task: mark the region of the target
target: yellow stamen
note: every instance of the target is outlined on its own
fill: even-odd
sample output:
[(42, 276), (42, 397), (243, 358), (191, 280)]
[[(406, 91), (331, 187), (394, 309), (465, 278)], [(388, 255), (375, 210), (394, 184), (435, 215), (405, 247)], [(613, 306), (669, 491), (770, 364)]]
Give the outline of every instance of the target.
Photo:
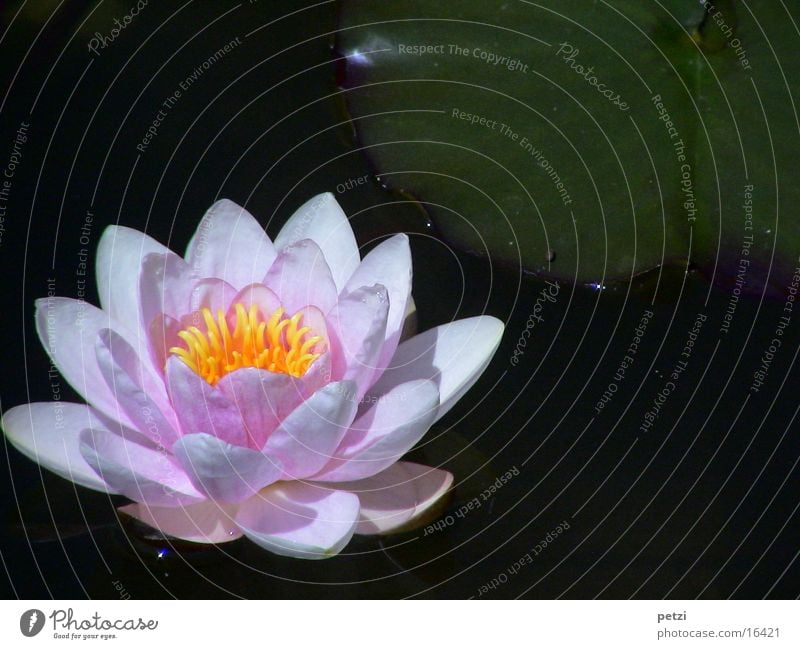
[(203, 308), (201, 312), (205, 326), (205, 332), (195, 326), (191, 326), (177, 333), (185, 345), (172, 347), (169, 351), (180, 358), (185, 364), (213, 386), (226, 374), (244, 367), (255, 367), (296, 377), (302, 377), (323, 351), (323, 337), (313, 334), (309, 326), (302, 326), (303, 313), (298, 313), (289, 318), (284, 317), (284, 308), (278, 308), (265, 320), (255, 304), (248, 311), (240, 302), (234, 306), (236, 320), (232, 333), (222, 310), (218, 310), (215, 318), (209, 308)]

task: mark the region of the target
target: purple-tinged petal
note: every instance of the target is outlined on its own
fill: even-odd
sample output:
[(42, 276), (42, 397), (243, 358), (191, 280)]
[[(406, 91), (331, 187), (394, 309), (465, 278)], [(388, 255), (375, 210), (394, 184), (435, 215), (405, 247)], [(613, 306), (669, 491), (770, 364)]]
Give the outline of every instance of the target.
[(195, 489), (188, 477), (172, 456), (163, 451), (149, 448), (100, 429), (86, 429), (80, 435), (80, 451), (86, 461), (105, 482), (118, 492), (135, 501), (153, 505), (170, 507), (182, 504), (188, 504), (204, 500), (204, 496)]
[(374, 374), (373, 382), (378, 379), (392, 358), (399, 343), (407, 313), (412, 283), (412, 261), (408, 238), (405, 234), (398, 234), (383, 242), (368, 253), (348, 281), (343, 293), (352, 292), (362, 286), (370, 286), (378, 282), (388, 290), (389, 306), (384, 345), (376, 364), (378, 368)]
[(276, 554), (307, 559), (324, 559), (338, 554), (351, 539), (357, 523), (359, 512), (359, 498), (352, 493), (326, 489), (318, 486), (296, 482), (280, 482), (265, 489), (242, 504), (235, 518), (236, 523), (248, 538), (260, 546)]
[(174, 446), (172, 450), (197, 489), (213, 500), (232, 503), (241, 502), (280, 478), (282, 471), (280, 463), (255, 450), (229, 444), (213, 436), (203, 433), (184, 435)]
[(326, 314), (337, 302), (338, 293), (322, 251), (312, 240), (305, 239), (283, 249), (262, 282), (280, 298), (281, 303), (289, 314), (293, 314), (308, 305), (314, 305)]
[[(431, 380), (418, 380), (401, 384), (381, 397), (354, 422), (328, 464), (311, 479), (321, 481), (357, 480), (377, 474), (396, 462), (418, 442), (431, 426), (438, 410), (439, 394), (436, 386)], [(364, 401), (370, 402), (369, 392)]]
[(332, 376), (331, 355), (329, 351), (325, 351), (313, 362), (301, 379), (303, 386), (305, 397), (307, 398), (332, 381), (341, 378)]
[(190, 295), (188, 312), (192, 320), (191, 324), (197, 326), (204, 321), (198, 312), (207, 307), (215, 316), (219, 310), (226, 312), (239, 291), (224, 280), (216, 278), (205, 278), (195, 283)]
[(159, 314), (165, 314), (175, 319), (180, 319), (189, 309), (191, 292), (197, 278), (189, 265), (181, 258), (173, 253), (162, 254), (150, 253), (143, 258), (139, 284), (139, 292), (141, 307), (141, 321), (147, 329), (151, 323)]
[(198, 543), (218, 544), (241, 538), (243, 534), (233, 521), (237, 509), (234, 505), (217, 503), (213, 501), (204, 501), (196, 504), (174, 507), (160, 507), (139, 503), (135, 503), (120, 507), (119, 511), (131, 516), (169, 536)]
[(353, 381), (357, 384), (356, 400), (360, 399), (372, 382), (379, 356), (384, 344), (388, 314), (390, 306), (386, 289), (381, 284), (370, 287), (361, 287), (343, 296), (328, 316), (331, 334), (331, 342), (333, 350), (333, 372), (344, 379)]
[(200, 377), (179, 358), (173, 355), (167, 362), (167, 385), (174, 409), (180, 423), (184, 435), (193, 433), (206, 432), (237, 446), (248, 446), (248, 436), (238, 407), (220, 390), (213, 387)]
[(502, 338), (504, 327), (502, 322), (492, 316), (478, 316), (448, 323), (422, 333), (401, 344), (387, 369), (369, 392), (379, 398), (401, 383), (417, 379), (430, 379), (438, 385), (440, 396), (440, 405), (434, 421), (442, 417), (477, 380), (488, 365)]
[(344, 436), (353, 420), (358, 405), (353, 398), (355, 386), (352, 382), (344, 381), (329, 384), (318, 391), (294, 410), (269, 437), (263, 451), (268, 454), (279, 459), (284, 467), (284, 476), (288, 479), (300, 479), (316, 473), (328, 462)]
[(262, 279), (276, 258), (275, 248), (259, 223), (246, 209), (227, 199), (222, 199), (213, 204), (205, 214), (187, 248), (186, 259), (200, 277), (216, 277), (224, 280), (238, 289)]
[(179, 436), (179, 425), (169, 402), (163, 382), (153, 376), (141, 363), (133, 348), (117, 333), (109, 329), (102, 329), (99, 334), (96, 350), (98, 365), (121, 410), (135, 424), (135, 428), (155, 444), (170, 448)]
[(153, 319), (148, 328), (150, 358), (155, 369), (163, 380), (166, 366), (166, 362), (170, 355), (170, 348), (183, 345), (183, 341), (179, 338), (178, 333), (185, 327), (180, 321), (163, 314)]
[(225, 310), (229, 315), (235, 317), (235, 304), (241, 304), (247, 312), (252, 305), (256, 305), (263, 318), (268, 319), (281, 305), (280, 299), (274, 292), (262, 284), (258, 283), (254, 283), (246, 286), (234, 296), (229, 305)]
[(300, 377), (304, 387), (304, 392), (306, 399), (332, 380), (331, 355), (330, 350), (331, 344), (326, 319), (322, 312), (315, 306), (306, 306), (295, 312), (302, 315), (301, 327), (309, 326), (310, 330), (305, 336), (310, 337), (318, 337), (322, 339), (309, 352), (319, 354), (318, 358), (311, 364), (304, 375)]
[[(96, 261), (96, 272), (99, 298), (102, 309), (141, 340), (145, 340), (145, 329), (150, 324), (140, 321), (139, 283), (142, 264), (145, 256), (151, 253), (172, 254), (170, 250), (142, 232), (122, 226), (108, 226), (99, 240)], [(131, 341), (135, 348), (139, 346)]]
[(80, 432), (88, 428), (102, 428), (102, 425), (89, 405), (55, 401), (26, 404), (9, 409), (2, 417), (2, 428), (11, 444), (24, 455), (43, 467), (72, 482), (95, 490), (112, 494), (117, 492), (106, 484), (85, 461), (80, 451)]
[(382, 534), (391, 533), (401, 527), (412, 525), (415, 519), (418, 519), (450, 489), (454, 478), (449, 472), (409, 462), (397, 462), (378, 474), (365, 479), (347, 483), (337, 483), (335, 487), (355, 493), (360, 498), (360, 519), (356, 530), (356, 534)]
[[(313, 240), (321, 250), (329, 267), (338, 293), (342, 291), (348, 280), (359, 264), (360, 256), (354, 235), (348, 219), (331, 193), (325, 193), (314, 197), (298, 208), (281, 230), (275, 241), (276, 248), (280, 251), (305, 239)], [(359, 285), (375, 283), (372, 279), (368, 282), (363, 282)], [(311, 300), (305, 303), (321, 305)]]
[(263, 447), (268, 437), (275, 429), (306, 397), (303, 379), (293, 377), (289, 375), (251, 367), (239, 369), (224, 376), (216, 385), (236, 407), (240, 413), (248, 433), (250, 447), (259, 449)]
[(121, 327), (105, 312), (85, 302), (66, 298), (53, 297), (36, 300), (36, 327), (42, 344), (52, 361), (69, 384), (90, 404), (112, 418), (118, 418), (124, 425), (135, 428), (135, 424), (121, 412), (114, 394), (108, 386), (98, 365), (95, 348), (99, 331), (108, 327), (117, 330)]

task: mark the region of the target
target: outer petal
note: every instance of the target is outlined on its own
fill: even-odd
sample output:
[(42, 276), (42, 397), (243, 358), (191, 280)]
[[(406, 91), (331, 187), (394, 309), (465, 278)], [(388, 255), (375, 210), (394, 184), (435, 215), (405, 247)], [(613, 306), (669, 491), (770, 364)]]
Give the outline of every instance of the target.
[(189, 309), (191, 292), (197, 278), (189, 265), (182, 259), (173, 253), (150, 253), (144, 257), (139, 282), (139, 292), (141, 307), (141, 318), (145, 329), (149, 329), (150, 323), (160, 314), (165, 314), (179, 320)]
[(107, 384), (99, 368), (95, 352), (95, 344), (100, 330), (111, 327), (116, 329), (120, 326), (106, 313), (87, 303), (67, 298), (44, 298), (36, 301), (36, 327), (42, 344), (53, 362), (67, 381), (85, 400), (109, 416), (117, 419), (127, 426), (135, 428), (135, 424), (120, 411), (114, 394)]
[(368, 253), (348, 281), (343, 292), (348, 293), (356, 290), (362, 286), (370, 286), (376, 283), (385, 286), (388, 292), (389, 306), (385, 336), (385, 343), (376, 364), (378, 369), (374, 374), (374, 380), (378, 379), (394, 354), (402, 333), (410, 297), (412, 282), (412, 261), (408, 238), (405, 234), (398, 234), (383, 242)]
[(243, 535), (233, 520), (236, 508), (234, 505), (217, 503), (213, 501), (205, 501), (191, 505), (175, 507), (159, 507), (136, 503), (120, 507), (119, 511), (131, 516), (170, 536), (199, 543), (221, 543), (236, 540)]
[(104, 232), (98, 245), (96, 269), (99, 299), (103, 311), (110, 313), (112, 317), (138, 335), (139, 340), (144, 340), (145, 330), (140, 321), (139, 284), (141, 268), (145, 256), (151, 253), (172, 254), (167, 248), (144, 233), (122, 226), (108, 226)]
[(390, 307), (387, 291), (381, 284), (370, 287), (361, 287), (343, 296), (328, 316), (331, 342), (336, 351), (334, 355), (334, 374), (348, 380), (354, 380), (357, 386), (356, 399), (360, 399), (372, 382), (379, 356), (384, 345), (388, 315)]
[(119, 406), (140, 432), (156, 444), (169, 448), (179, 436), (178, 422), (170, 405), (163, 383), (152, 375), (140, 362), (134, 350), (119, 334), (109, 329), (102, 329), (96, 347), (97, 362), (108, 386), (113, 392)]
[(261, 280), (276, 258), (275, 248), (256, 219), (246, 210), (230, 200), (223, 199), (215, 203), (205, 214), (187, 248), (186, 259), (200, 277), (218, 277), (239, 289), (248, 284)]
[(202, 501), (205, 497), (193, 487), (189, 479), (173, 458), (162, 451), (145, 447), (103, 430), (83, 430), (80, 436), (80, 451), (86, 461), (104, 481), (117, 491), (134, 501), (168, 507)]
[(369, 392), (377, 398), (387, 393), (395, 386), (408, 381), (421, 378), (433, 380), (439, 386), (440, 406), (434, 421), (442, 417), (477, 380), (488, 365), (502, 338), (504, 327), (502, 322), (492, 316), (479, 316), (456, 321), (431, 329), (408, 340), (400, 345), (387, 370)]
[(84, 404), (55, 401), (26, 404), (9, 409), (2, 417), (2, 428), (11, 444), (24, 455), (45, 468), (74, 483), (102, 492), (118, 493), (101, 480), (80, 453), (79, 433), (86, 428), (98, 428), (102, 426), (90, 407)]
[(352, 537), (359, 516), (359, 499), (354, 494), (342, 491), (332, 491), (318, 486), (296, 482), (282, 482), (268, 487), (241, 505), (236, 517), (236, 522), (248, 538), (262, 547), (280, 555), (311, 559), (329, 558), (342, 550)]
[(203, 432), (184, 436), (174, 445), (173, 451), (197, 489), (214, 500), (232, 503), (241, 502), (281, 477), (282, 470), (280, 463), (255, 450), (232, 445)]
[(289, 479), (300, 479), (316, 473), (327, 463), (340, 443), (353, 420), (358, 405), (353, 398), (355, 386), (352, 382), (344, 381), (329, 384), (317, 392), (293, 411), (269, 437), (263, 451), (279, 459), (284, 464), (284, 475)]
[(261, 449), (269, 436), (275, 429), (306, 397), (303, 380), (288, 375), (255, 368), (242, 368), (223, 377), (217, 384), (217, 388), (222, 391), (240, 412), (248, 433), (251, 448)]
[(283, 249), (262, 282), (279, 297), (282, 304), (291, 315), (307, 305), (316, 306), (325, 314), (337, 303), (338, 291), (331, 276), (331, 272), (319, 247), (313, 241), (306, 239)]
[(346, 483), (337, 483), (336, 487), (350, 491), (358, 495), (361, 504), (359, 524), (356, 529), (357, 534), (383, 534), (392, 532), (420, 517), (450, 489), (454, 478), (449, 472), (409, 462), (398, 462), (375, 476), (354, 482)]
[[(331, 193), (323, 193), (304, 203), (290, 218), (281, 230), (275, 241), (276, 249), (281, 250), (304, 239), (311, 239), (319, 246), (331, 271), (337, 292), (341, 292), (358, 265), (360, 257), (353, 231), (346, 216)], [(376, 280), (371, 280), (358, 285), (371, 284)], [(312, 301), (305, 304), (317, 304)]]
[(416, 380), (399, 385), (385, 395), (356, 420), (329, 462), (313, 479), (328, 481), (356, 480), (377, 474), (396, 462), (416, 444), (430, 427), (438, 410), (439, 394), (436, 386), (431, 380)]
[(248, 446), (248, 436), (238, 407), (220, 390), (213, 387), (195, 373), (178, 357), (173, 356), (167, 360), (167, 383), (173, 406), (184, 434), (203, 432), (209, 433), (227, 442), (240, 446)]

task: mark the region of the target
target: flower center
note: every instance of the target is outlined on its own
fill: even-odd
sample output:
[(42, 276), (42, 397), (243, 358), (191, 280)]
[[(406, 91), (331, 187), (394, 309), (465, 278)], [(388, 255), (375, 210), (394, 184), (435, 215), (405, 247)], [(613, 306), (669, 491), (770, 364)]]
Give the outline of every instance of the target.
[(277, 308), (267, 320), (261, 316), (256, 305), (252, 305), (248, 312), (240, 302), (235, 305), (236, 318), (232, 333), (223, 311), (218, 309), (216, 321), (209, 308), (202, 308), (201, 313), (205, 323), (205, 333), (193, 325), (177, 333), (186, 347), (172, 347), (169, 351), (177, 356), (197, 374), (213, 385), (228, 373), (244, 367), (254, 367), (298, 377), (302, 377), (321, 353), (319, 346), (323, 339), (313, 334), (310, 327), (300, 325), (304, 314), (298, 313), (289, 318), (284, 317), (284, 308)]

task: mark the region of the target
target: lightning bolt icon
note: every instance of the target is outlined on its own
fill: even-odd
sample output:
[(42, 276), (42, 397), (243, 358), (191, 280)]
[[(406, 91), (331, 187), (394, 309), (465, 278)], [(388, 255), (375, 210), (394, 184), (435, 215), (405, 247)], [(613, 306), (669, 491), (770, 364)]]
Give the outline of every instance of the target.
[(29, 633), (33, 628), (37, 621), (38, 617), (37, 612), (33, 611), (30, 616), (29, 621)]

